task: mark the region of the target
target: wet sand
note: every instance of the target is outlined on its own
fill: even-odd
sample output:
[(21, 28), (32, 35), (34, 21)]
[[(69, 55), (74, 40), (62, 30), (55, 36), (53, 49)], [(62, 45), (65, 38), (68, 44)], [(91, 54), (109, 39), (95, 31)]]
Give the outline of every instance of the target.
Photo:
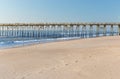
[(106, 37), (92, 38), (76, 40), (66, 41), (49, 43), (34, 45), (16, 48), (4, 49), (0, 50), (0, 79), (119, 79), (120, 77), (120, 37), (118, 36), (114, 36), (112, 37)]

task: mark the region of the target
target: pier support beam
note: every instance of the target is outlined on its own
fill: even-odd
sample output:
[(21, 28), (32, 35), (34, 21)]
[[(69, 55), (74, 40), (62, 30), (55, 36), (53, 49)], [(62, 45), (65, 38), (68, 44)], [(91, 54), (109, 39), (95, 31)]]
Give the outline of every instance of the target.
[(80, 37), (80, 25), (76, 25), (77, 27), (77, 37)]
[(96, 37), (99, 37), (99, 26), (101, 25), (97, 25), (96, 28)]
[(104, 36), (108, 35), (106, 33), (106, 26), (108, 25), (104, 25), (104, 29), (103, 27), (104, 32)]
[(118, 25), (119, 34), (120, 36), (120, 25)]
[(86, 31), (86, 25), (83, 25), (82, 29), (82, 33), (81, 37), (84, 38), (88, 37), (87, 36)]
[(113, 25), (111, 25), (111, 36), (115, 35), (114, 34), (113, 29)]
[(89, 37), (93, 37), (93, 25), (90, 25)]
[(67, 37), (70, 37), (70, 28), (71, 30), (70, 25), (68, 25), (66, 26), (67, 32)]

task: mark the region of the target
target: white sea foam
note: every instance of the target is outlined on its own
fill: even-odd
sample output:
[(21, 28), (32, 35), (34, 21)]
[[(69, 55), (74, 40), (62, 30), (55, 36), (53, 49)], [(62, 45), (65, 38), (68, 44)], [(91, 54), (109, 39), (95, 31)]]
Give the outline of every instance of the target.
[[(32, 44), (39, 43), (45, 43), (57, 41), (65, 40), (76, 39), (80, 37), (67, 37), (65, 38), (59, 38), (45, 39), (36, 39), (28, 40), (30, 39), (26, 40), (13, 40), (13, 38), (8, 38), (10, 39), (6, 38), (7, 40), (11, 40), (9, 41), (5, 41), (5, 40), (0, 42), (0, 48), (6, 48), (11, 47), (20, 46)], [(5, 39), (5, 38), (4, 37), (4, 39)]]
[[(57, 41), (67, 40), (76, 39), (80, 39), (85, 37), (86, 38), (90, 38), (89, 35), (90, 34), (86, 35), (83, 37), (70, 37), (56, 38), (42, 39), (28, 38), (12, 38), (4, 37), (0, 37), (0, 48), (4, 48), (13, 47), (26, 45), (40, 43), (45, 43)], [(103, 34), (99, 34), (99, 36), (103, 36)], [(93, 37), (96, 37), (96, 35), (93, 35)], [(108, 34), (109, 36), (109, 33)]]

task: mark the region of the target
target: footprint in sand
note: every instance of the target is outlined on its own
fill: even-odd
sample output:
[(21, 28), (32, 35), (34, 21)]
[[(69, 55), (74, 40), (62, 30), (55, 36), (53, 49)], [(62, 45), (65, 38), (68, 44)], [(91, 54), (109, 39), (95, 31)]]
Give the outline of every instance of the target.
[(89, 56), (90, 59), (92, 56)]
[(45, 71), (40, 71), (37, 73), (41, 74)]
[(50, 69), (55, 70), (57, 69), (54, 67)]
[(75, 63), (78, 63), (78, 60), (76, 60)]
[(25, 79), (25, 77), (20, 78), (23, 79)]
[(65, 66), (68, 66), (70, 64), (65, 64)]
[(30, 76), (31, 74), (32, 73), (28, 73), (27, 76)]

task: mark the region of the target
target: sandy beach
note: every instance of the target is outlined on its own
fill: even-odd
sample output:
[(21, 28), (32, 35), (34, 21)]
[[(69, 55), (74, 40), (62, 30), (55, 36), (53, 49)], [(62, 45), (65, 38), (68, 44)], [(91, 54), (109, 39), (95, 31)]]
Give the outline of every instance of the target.
[(119, 79), (120, 77), (120, 37), (118, 36), (115, 36), (111, 37), (104, 37), (92, 38), (76, 40), (65, 41), (48, 43), (35, 45), (20, 47), (16, 48), (2, 49), (0, 51), (0, 79)]

